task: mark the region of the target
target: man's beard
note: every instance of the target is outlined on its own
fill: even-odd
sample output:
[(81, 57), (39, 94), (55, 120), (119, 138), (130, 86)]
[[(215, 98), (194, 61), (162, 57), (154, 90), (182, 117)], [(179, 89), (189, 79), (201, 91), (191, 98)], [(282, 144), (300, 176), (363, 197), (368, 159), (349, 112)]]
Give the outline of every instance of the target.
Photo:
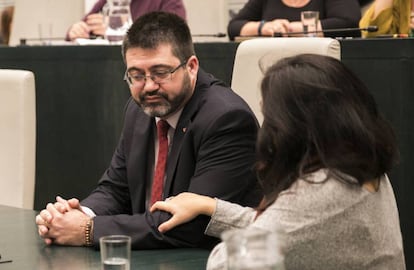
[[(174, 113), (180, 109), (184, 106), (184, 102), (188, 99), (192, 92), (191, 84), (189, 76), (187, 73), (185, 73), (182, 84), (182, 91), (178, 94), (174, 96), (169, 98), (167, 94), (163, 92), (157, 91), (140, 95), (138, 105), (142, 108), (145, 113), (151, 117), (164, 117)], [(162, 100), (158, 104), (154, 103), (145, 103), (145, 96), (158, 96)]]

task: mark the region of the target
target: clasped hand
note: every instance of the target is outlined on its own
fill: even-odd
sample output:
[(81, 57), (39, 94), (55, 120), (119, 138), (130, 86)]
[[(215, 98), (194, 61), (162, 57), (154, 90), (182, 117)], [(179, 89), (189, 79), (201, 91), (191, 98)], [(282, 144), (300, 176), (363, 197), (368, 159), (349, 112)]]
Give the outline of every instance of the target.
[(35, 220), (38, 227), (38, 233), (43, 238), (45, 243), (49, 245), (53, 243), (61, 245), (82, 246), (85, 242), (85, 224), (89, 218), (82, 210), (78, 199), (66, 200), (57, 195), (55, 203), (48, 203), (45, 210), (44, 208), (37, 216)]
[(289, 33), (295, 33), (303, 31), (302, 23), (300, 22), (291, 22), (285, 19), (274, 19), (276, 20), (265, 22), (261, 30), (261, 34), (264, 36), (273, 36), (276, 34), (278, 34), (282, 36), (288, 36), (292, 35)]

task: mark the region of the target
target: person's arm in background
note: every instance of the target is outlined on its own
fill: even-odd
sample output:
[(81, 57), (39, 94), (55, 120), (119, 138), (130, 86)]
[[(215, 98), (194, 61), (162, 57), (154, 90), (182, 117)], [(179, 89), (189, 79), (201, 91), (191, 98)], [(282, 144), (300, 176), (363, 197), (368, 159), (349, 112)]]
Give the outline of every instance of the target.
[[(363, 33), (363, 37), (373, 37), (378, 35), (391, 34), (408, 34), (410, 30), (410, 26), (411, 20), (410, 16), (411, 10), (411, 1), (383, 0), (375, 0), (373, 4), (370, 7), (365, 13), (360, 22), (360, 27), (366, 27), (370, 25), (374, 25), (378, 26), (378, 31), (373, 33)], [(398, 16), (394, 15), (398, 14)]]
[[(330, 29), (351, 28), (357, 28), (359, 21), (361, 17), (360, 7), (358, 1), (354, 0), (325, 0), (326, 12), (326, 16), (320, 20), (322, 30)], [(348, 32), (344, 33), (336, 32), (330, 33), (326, 33), (323, 35), (329, 37), (342, 36), (360, 36), (360, 31), (356, 31), (355, 33)]]
[(264, 4), (262, 0), (252, 0), (247, 3), (232, 20), (228, 23), (228, 31), (229, 37), (232, 41), (237, 36), (273, 36), (275, 32), (283, 35), (289, 31), (289, 21), (285, 19), (275, 19), (271, 21), (262, 21), (263, 17), (262, 10)]
[(66, 39), (69, 40), (73, 40), (77, 38), (90, 38), (90, 34), (93, 34), (97, 36), (104, 36), (106, 28), (104, 21), (104, 17), (101, 12), (103, 7), (106, 3), (106, 0), (99, 0), (85, 16), (82, 20), (71, 25), (67, 32)]
[[(260, 22), (262, 19), (262, 13), (261, 8), (262, 10), (263, 0), (250, 0), (235, 16), (229, 23), (227, 29), (230, 40), (234, 40), (235, 37), (243, 35), (246, 36), (254, 36), (258, 35), (258, 30)], [(245, 27), (244, 32), (240, 32), (244, 26)]]
[[(285, 34), (289, 32), (303, 32), (301, 21), (297, 21), (289, 22), (288, 20), (278, 19), (265, 22), (261, 25), (260, 24), (263, 18), (262, 10), (264, 4), (262, 0), (250, 0), (229, 23), (228, 28), (228, 32), (230, 39), (234, 39), (235, 36), (256, 36), (260, 35), (265, 36), (271, 36), (275, 33)], [(360, 19), (360, 8), (359, 3), (355, 0), (324, 0), (325, 11), (320, 11), (321, 14), (325, 14), (320, 21), (317, 30), (340, 28), (353, 28), (358, 27), (358, 23)], [(354, 33), (345, 33), (350, 36), (359, 36), (359, 30)], [(337, 36), (339, 33), (329, 33), (325, 36)]]

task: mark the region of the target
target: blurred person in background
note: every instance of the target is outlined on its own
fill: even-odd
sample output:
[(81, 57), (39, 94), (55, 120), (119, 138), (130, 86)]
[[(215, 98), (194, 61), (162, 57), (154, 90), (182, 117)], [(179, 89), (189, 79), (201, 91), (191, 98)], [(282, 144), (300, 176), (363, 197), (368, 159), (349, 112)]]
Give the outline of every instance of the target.
[[(104, 19), (103, 9), (108, 0), (98, 0), (91, 9), (84, 17), (81, 21), (77, 22), (70, 27), (67, 33), (67, 40), (73, 40), (77, 38), (89, 38), (92, 36), (105, 36), (106, 27)], [(184, 4), (182, 0), (131, 0), (130, 7), (132, 19), (134, 21), (139, 17), (146, 13), (153, 11), (162, 11), (174, 13), (186, 20), (186, 12)]]
[(366, 27), (370, 25), (374, 25), (378, 26), (378, 31), (371, 33), (363, 33), (363, 37), (374, 37), (380, 35), (385, 35), (402, 34), (408, 36), (412, 36), (412, 29), (414, 29), (414, 0), (375, 0), (373, 3), (365, 13), (360, 22), (360, 27)]
[[(319, 11), (319, 21), (318, 30), (345, 28), (352, 28), (357, 27), (361, 16), (360, 11), (360, 3), (356, 0), (249, 0), (241, 10), (231, 20), (228, 25), (228, 35), (231, 40), (238, 36), (272, 36), (277, 33), (285, 36), (289, 36), (289, 32), (303, 32), (303, 27), (301, 21), (301, 11)], [(341, 36), (360, 36), (360, 31), (348, 32), (345, 33), (337, 32), (332, 32), (324, 34), (320, 33), (320, 36), (326, 36), (330, 37)]]
[(0, 36), (1, 44), (8, 45), (11, 31), (13, 16), (14, 10), (14, 6), (8, 6), (4, 8), (1, 13), (1, 32)]

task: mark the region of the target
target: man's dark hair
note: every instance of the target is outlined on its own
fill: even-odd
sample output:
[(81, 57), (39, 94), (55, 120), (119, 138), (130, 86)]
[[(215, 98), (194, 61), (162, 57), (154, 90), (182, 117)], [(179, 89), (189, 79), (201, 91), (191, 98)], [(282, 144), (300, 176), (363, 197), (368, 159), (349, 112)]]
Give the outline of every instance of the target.
[(124, 39), (122, 50), (124, 61), (126, 51), (131, 48), (155, 49), (162, 44), (170, 44), (172, 48), (172, 53), (183, 62), (191, 56), (195, 54), (190, 30), (185, 20), (175, 14), (166, 12), (150, 12), (138, 18), (129, 29)]

